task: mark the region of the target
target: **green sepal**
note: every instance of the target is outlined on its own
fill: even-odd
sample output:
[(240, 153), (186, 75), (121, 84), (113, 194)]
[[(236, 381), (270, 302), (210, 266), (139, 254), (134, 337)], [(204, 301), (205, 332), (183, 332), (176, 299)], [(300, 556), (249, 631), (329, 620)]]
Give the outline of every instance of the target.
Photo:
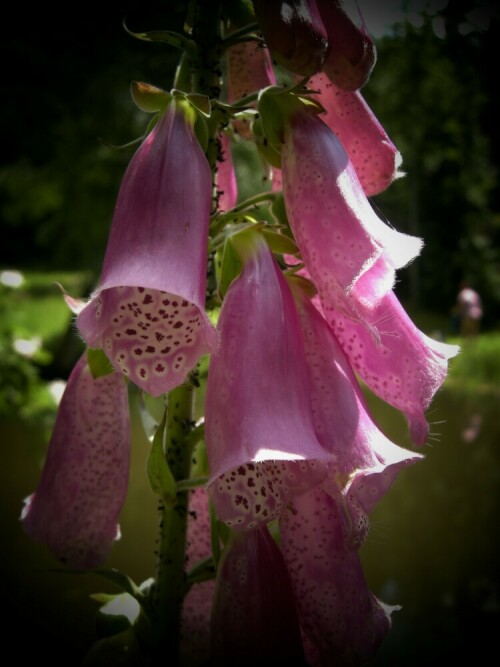
[(98, 348), (87, 348), (86, 354), (87, 358), (87, 363), (94, 379), (108, 375), (114, 372), (115, 370), (103, 350)]
[[(291, 289), (295, 289), (299, 288), (307, 294), (311, 298), (317, 295), (317, 289), (313, 283), (308, 279), (302, 276), (293, 273), (294, 267), (291, 268), (292, 273), (285, 273), (285, 277)], [(296, 270), (300, 270), (301, 266), (298, 266)]]
[(260, 118), (256, 118), (252, 124), (252, 130), (255, 142), (259, 153), (263, 159), (271, 165), (277, 168), (281, 168), (281, 149), (278, 150), (270, 144), (269, 140), (265, 134)]
[(325, 111), (323, 106), (313, 98), (298, 93), (297, 91), (307, 93), (301, 82), (291, 89), (275, 86), (270, 86), (260, 91), (258, 99), (257, 106), (262, 125), (262, 131), (269, 144), (279, 152), (284, 141), (284, 130), (287, 120), (294, 114), (305, 110), (311, 113), (321, 113)]
[(230, 538), (231, 532), (229, 527), (218, 519), (213, 505), (210, 501), (210, 516), (211, 542), (212, 552), (215, 569), (217, 569), (221, 554), (221, 545), (225, 546)]
[(238, 255), (233, 246), (230, 242), (226, 241), (226, 242), (222, 251), (222, 257), (218, 282), (218, 294), (222, 301), (230, 285), (239, 274), (241, 271), (241, 262)]
[(159, 425), (153, 438), (152, 446), (147, 461), (147, 472), (149, 481), (153, 492), (160, 496), (166, 504), (171, 506), (175, 503), (176, 495), (176, 484), (173, 476), (167, 463), (164, 450), (164, 442), (167, 414), (166, 409), (161, 422)]
[(211, 104), (210, 99), (208, 96), (196, 93), (191, 93), (186, 95), (186, 98), (190, 103), (198, 112), (202, 114), (207, 118), (209, 118), (211, 114)]
[(271, 250), (275, 253), (281, 254), (298, 255), (300, 251), (299, 250), (293, 239), (279, 232), (274, 231), (265, 227), (262, 232)]
[(266, 243), (261, 233), (266, 224), (265, 222), (260, 222), (255, 224), (242, 226), (243, 228), (236, 232), (231, 234), (228, 238), (229, 243), (233, 246), (241, 262), (245, 262), (247, 259), (255, 254), (261, 245)]
[(271, 212), (273, 217), (280, 228), (282, 234), (290, 238), (295, 242), (292, 230), (291, 231), (284, 200), (283, 192), (277, 192), (275, 197), (271, 205)]
[(138, 108), (148, 113), (156, 113), (164, 110), (173, 98), (171, 94), (153, 85), (144, 82), (136, 81), (131, 82), (131, 94), (134, 101)]

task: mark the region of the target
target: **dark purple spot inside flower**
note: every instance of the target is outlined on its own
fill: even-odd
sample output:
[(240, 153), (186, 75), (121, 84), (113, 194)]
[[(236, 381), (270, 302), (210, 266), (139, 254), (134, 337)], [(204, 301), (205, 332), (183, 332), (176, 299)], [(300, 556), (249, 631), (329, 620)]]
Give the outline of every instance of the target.
[(131, 329), (131, 328), (125, 331), (126, 334), (132, 336), (137, 334), (137, 331), (135, 329)]
[(181, 321), (177, 321), (173, 326), (173, 328), (179, 329), (180, 328), (184, 325), (183, 324)]
[(140, 354), (141, 356), (143, 352), (141, 348), (136, 348), (134, 351), (135, 354), (139, 356)]
[(151, 294), (146, 294), (142, 302), (144, 304), (149, 304), (153, 302), (153, 298)]
[(149, 344), (146, 348), (146, 352), (150, 353), (154, 353), (155, 351), (155, 347), (150, 345)]

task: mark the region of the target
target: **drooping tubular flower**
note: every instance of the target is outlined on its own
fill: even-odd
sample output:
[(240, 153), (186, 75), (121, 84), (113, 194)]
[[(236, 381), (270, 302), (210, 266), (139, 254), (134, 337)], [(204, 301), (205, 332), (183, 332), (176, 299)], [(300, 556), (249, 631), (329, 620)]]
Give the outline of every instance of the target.
[(284, 197), (290, 223), (307, 269), (317, 288), (326, 319), (335, 332), (352, 366), (373, 391), (405, 414), (409, 422), (411, 436), (416, 443), (422, 444), (427, 436), (428, 428), (424, 412), (446, 375), (448, 358), (454, 355), (458, 348), (432, 341), (415, 327), (392, 291), (395, 271), (411, 261), (420, 249), (421, 241), (397, 232), (378, 219), (366, 198), (355, 172), (338, 140), (320, 119), (302, 113), (294, 115), (287, 126), (282, 156)]
[(326, 29), (328, 40), (328, 54), (322, 69), (337, 87), (347, 91), (357, 90), (366, 84), (376, 63), (376, 49), (373, 40), (367, 32), (364, 23), (359, 29), (344, 10), (340, 0), (316, 0), (320, 15)]
[(309, 384), (309, 393), (315, 431), (320, 443), (331, 455), (329, 476), (320, 485), (288, 503), (280, 518), (281, 546), (291, 578), (309, 665), (337, 665), (344, 667), (357, 665), (372, 655), (390, 628), (390, 609), (378, 600), (367, 588), (358, 551), (368, 533), (370, 512), (388, 490), (402, 468), (422, 458), (419, 454), (401, 448), (388, 440), (375, 424), (369, 412), (364, 396), (346, 357), (328, 324), (303, 291), (292, 284), (302, 328)]
[(391, 608), (380, 602), (368, 589), (358, 552), (350, 547), (348, 541), (352, 533), (351, 519), (341, 498), (335, 498), (319, 486), (290, 501), (280, 519), (281, 547), (291, 580), (303, 635), (307, 662), (312, 667), (355, 667), (372, 656), (389, 630)]
[(309, 76), (321, 70), (326, 57), (329, 44), (326, 31), (315, 0), (253, 0), (256, 17), (263, 32), (266, 43), (277, 62), (292, 72), (305, 76)]
[(233, 533), (223, 552), (217, 574), (217, 581), (211, 625), (211, 657), (215, 664), (226, 666), (282, 663), (296, 667), (305, 666), (300, 630), (289, 575), (279, 548), (265, 526), (259, 526), (251, 530)]
[(354, 319), (359, 319), (359, 300), (373, 304), (393, 288), (396, 269), (403, 267), (419, 253), (422, 245), (421, 240), (398, 232), (380, 220), (368, 201), (354, 169), (343, 147), (335, 135), (320, 118), (305, 112), (293, 113), (285, 128), (285, 141), (282, 152), (282, 168), (283, 190), (288, 217), (303, 259), (324, 303), (334, 302), (335, 307)]
[(133, 157), (126, 171), (120, 188), (98, 288), (76, 321), (78, 329), (89, 346), (103, 348), (113, 365), (141, 388), (154, 396), (168, 391), (182, 383), (201, 355), (211, 352), (216, 347), (216, 334), (205, 313), (205, 296), (209, 217), (211, 204), (211, 175), (207, 161), (192, 129), (180, 107), (172, 101)]
[(258, 236), (249, 240), (242, 273), (231, 285), (225, 297), (219, 318), (220, 346), (211, 359), (207, 384), (205, 433), (210, 471), (209, 491), (219, 519), (239, 530), (249, 529), (276, 518), (288, 498), (318, 483), (327, 474), (323, 463), (329, 456), (318, 442), (314, 433), (307, 390), (307, 378), (299, 321), (290, 291), (266, 243)]
[(383, 191), (396, 179), (404, 174), (398, 170), (402, 162), (401, 155), (364, 99), (360, 91), (348, 92), (334, 85), (324, 73), (318, 73), (309, 79), (307, 87), (320, 93), (314, 96), (322, 105), (327, 113), (320, 116), (323, 121), (337, 136), (349, 157), (366, 195), (373, 196)]
[(94, 378), (86, 362), (85, 353), (73, 369), (60, 404), (40, 482), (35, 493), (28, 498), (21, 517), (25, 531), (37, 541), (45, 543), (54, 556), (71, 567), (81, 569), (96, 567), (105, 560), (113, 543), (119, 536), (118, 518), (125, 498), (128, 483), (129, 465), (130, 435), (127, 389), (123, 376), (117, 372)]

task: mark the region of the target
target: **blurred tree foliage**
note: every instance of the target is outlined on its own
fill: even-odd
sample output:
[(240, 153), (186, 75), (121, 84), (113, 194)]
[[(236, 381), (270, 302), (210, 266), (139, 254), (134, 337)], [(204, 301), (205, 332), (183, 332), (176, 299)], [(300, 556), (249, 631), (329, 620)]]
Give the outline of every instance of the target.
[[(178, 53), (170, 47), (135, 40), (122, 28), (123, 19), (131, 30), (182, 29), (187, 2), (160, 0), (98, 3), (94, 0), (79, 5), (77, 14), (71, 6), (15, 7), (1, 44), (4, 67), (1, 110), (5, 144), (0, 160), (0, 214), (6, 243), (0, 245), (0, 265), (37, 268), (90, 268), (98, 276), (120, 179), (134, 149), (115, 150), (106, 144), (125, 144), (143, 133), (148, 119), (130, 102), (129, 85), (134, 78), (170, 88)], [(394, 227), (422, 236), (427, 244), (422, 256), (403, 276), (398, 291), (417, 305), (448, 312), (455, 299), (459, 279), (469, 276), (482, 294), (492, 324), (500, 296), (499, 240), (500, 228), (500, 195), (495, 188), (500, 147), (496, 82), (490, 71), (500, 35), (498, 16), (488, 27), (462, 34), (466, 14), (479, 6), (474, 0), (454, 0), (438, 13), (425, 15), (421, 28), (402, 22), (392, 34), (378, 41), (379, 60), (369, 84), (363, 92), (403, 155), (405, 176), (372, 202)]]
[(479, 3), (468, 0), (455, 0), (440, 11), (422, 15), (422, 26), (418, 28), (408, 22), (397, 24), (393, 35), (384, 37), (378, 44), (379, 59), (373, 75), (364, 93), (403, 155), (403, 170), (407, 175), (376, 198), (375, 203), (394, 226), (422, 237), (426, 243), (421, 257), (411, 266), (398, 290), (417, 306), (448, 312), (455, 301), (459, 281), (466, 279), (478, 289), (485, 303), (485, 325), (497, 325), (500, 302), (500, 193), (497, 186), (500, 151), (498, 92), (497, 78), (492, 72), (500, 37), (498, 13), (493, 11), (492, 3)]

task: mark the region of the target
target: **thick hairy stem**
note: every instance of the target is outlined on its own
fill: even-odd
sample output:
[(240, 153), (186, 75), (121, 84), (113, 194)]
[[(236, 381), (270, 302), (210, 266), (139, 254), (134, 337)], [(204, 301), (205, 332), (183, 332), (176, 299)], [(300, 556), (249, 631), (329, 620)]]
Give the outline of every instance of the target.
[[(185, 588), (185, 559), (188, 504), (188, 491), (178, 490), (173, 503), (160, 502), (160, 526), (159, 549), (156, 577), (153, 593), (153, 646), (155, 657), (172, 665), (177, 664), (178, 658), (180, 619)], [(192, 449), (188, 437), (192, 428), (193, 398), (193, 386), (186, 384), (171, 391), (168, 396), (166, 441), (165, 446), (167, 461), (175, 481), (184, 480), (189, 477)]]

